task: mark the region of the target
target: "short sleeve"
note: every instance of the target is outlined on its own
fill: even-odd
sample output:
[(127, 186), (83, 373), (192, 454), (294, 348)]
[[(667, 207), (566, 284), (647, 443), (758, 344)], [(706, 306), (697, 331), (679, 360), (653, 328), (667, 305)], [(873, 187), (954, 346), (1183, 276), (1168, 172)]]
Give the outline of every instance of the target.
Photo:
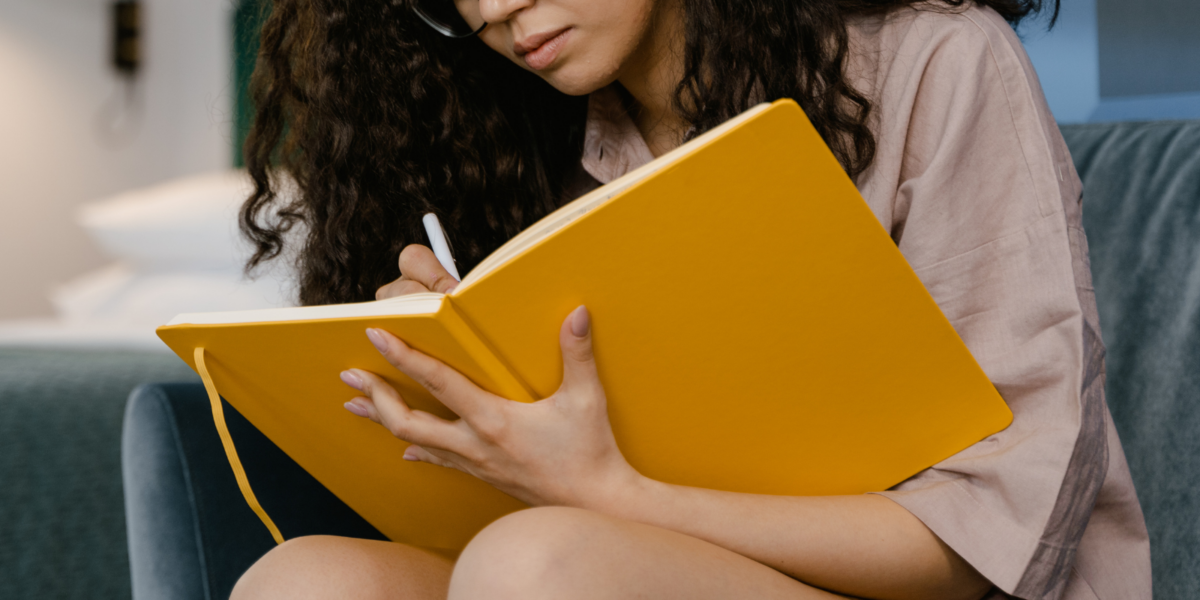
[(1027, 598), (1060, 598), (1071, 576), (1075, 555), (1107, 472), (1111, 449), (1104, 398), (1104, 350), (1099, 331), (1079, 216), (1080, 183), (1020, 44), (1010, 27), (991, 10), (972, 7), (955, 12), (913, 11), (872, 36), (874, 54), (859, 74), (877, 100), (879, 157), (858, 185), (917, 274), (1014, 413), (1013, 425), (882, 494), (906, 508), (1006, 594)]

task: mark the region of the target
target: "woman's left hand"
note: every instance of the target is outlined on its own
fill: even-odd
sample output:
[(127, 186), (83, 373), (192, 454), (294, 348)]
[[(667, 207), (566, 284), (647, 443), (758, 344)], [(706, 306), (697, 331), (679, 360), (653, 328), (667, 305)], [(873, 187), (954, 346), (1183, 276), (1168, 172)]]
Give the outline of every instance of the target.
[(534, 403), (513, 402), (487, 392), (447, 365), (411, 348), (385, 330), (368, 329), (368, 337), (392, 365), (425, 388), (461, 418), (451, 422), (425, 412), (410, 409), (394, 389), (375, 374), (356, 369), (343, 372), (342, 380), (364, 394), (345, 404), (348, 411), (381, 424), (395, 436), (412, 444), (403, 458), (454, 468), (472, 475), (533, 506), (550, 505), (600, 508), (597, 503), (609, 503), (632, 491), (643, 479), (626, 461), (617, 446), (608, 417), (605, 394), (597, 374), (592, 351), (590, 317), (584, 306), (569, 314), (559, 333), (565, 372), (562, 385), (554, 395)]

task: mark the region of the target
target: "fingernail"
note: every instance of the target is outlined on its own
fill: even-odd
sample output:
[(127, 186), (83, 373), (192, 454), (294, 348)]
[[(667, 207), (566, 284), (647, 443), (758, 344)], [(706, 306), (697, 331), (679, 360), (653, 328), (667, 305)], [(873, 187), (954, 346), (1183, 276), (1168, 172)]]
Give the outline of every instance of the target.
[(366, 407), (360, 404), (355, 400), (353, 400), (344, 404), (345, 409), (358, 417), (369, 418), (369, 413)]
[(344, 383), (353, 388), (361, 391), (364, 387), (361, 379), (351, 371), (347, 370), (340, 373), (340, 378)]
[(406, 450), (402, 458), (407, 461), (411, 461), (415, 462), (420, 461), (415, 455), (411, 453), (411, 450), (406, 449)]
[(380, 330), (372, 328), (366, 329), (367, 337), (380, 353), (385, 353), (387, 350), (387, 343)]
[(577, 337), (583, 337), (587, 335), (590, 327), (590, 315), (585, 306), (580, 306), (571, 314), (571, 329), (573, 334)]

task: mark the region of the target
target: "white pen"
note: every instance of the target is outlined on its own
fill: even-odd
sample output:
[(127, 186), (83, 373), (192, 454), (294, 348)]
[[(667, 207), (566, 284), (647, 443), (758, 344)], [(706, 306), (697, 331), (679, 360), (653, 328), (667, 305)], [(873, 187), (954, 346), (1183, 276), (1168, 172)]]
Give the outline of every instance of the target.
[(422, 220), (433, 251), (436, 257), (445, 270), (457, 281), (462, 281), (456, 267), (444, 231), (435, 213), (426, 213)]

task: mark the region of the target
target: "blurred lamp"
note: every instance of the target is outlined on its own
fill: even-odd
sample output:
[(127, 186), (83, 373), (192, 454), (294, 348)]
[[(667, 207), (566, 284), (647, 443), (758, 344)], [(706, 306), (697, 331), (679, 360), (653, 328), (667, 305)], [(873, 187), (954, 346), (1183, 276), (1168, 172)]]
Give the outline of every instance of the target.
[(139, 2), (135, 0), (121, 0), (113, 3), (113, 65), (120, 73), (131, 76), (137, 72), (140, 62), (140, 23), (141, 19)]

